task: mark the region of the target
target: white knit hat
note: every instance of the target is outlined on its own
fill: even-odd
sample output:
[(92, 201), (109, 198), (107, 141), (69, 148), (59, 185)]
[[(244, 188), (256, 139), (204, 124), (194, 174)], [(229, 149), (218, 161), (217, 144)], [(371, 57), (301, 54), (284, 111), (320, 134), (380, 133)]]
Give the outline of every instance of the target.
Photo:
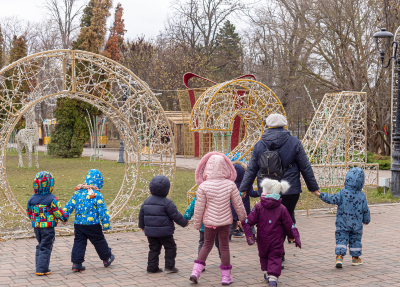
[(279, 194), (281, 191), (283, 194), (290, 188), (290, 184), (286, 181), (283, 181), (283, 180), (280, 182), (276, 180), (268, 179), (270, 178), (265, 178), (261, 183), (261, 185), (263, 189), (263, 195), (277, 193), (275, 194)]
[(275, 128), (288, 126), (287, 125), (287, 122), (286, 117), (280, 114), (272, 114), (267, 117), (266, 122), (267, 127)]

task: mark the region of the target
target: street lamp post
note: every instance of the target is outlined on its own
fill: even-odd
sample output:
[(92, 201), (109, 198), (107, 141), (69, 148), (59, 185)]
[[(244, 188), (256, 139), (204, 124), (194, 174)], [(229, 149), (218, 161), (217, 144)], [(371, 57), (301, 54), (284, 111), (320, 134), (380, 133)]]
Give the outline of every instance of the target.
[[(380, 54), (380, 59), (383, 67), (385, 68), (389, 67), (391, 60), (393, 59), (397, 65), (398, 76), (397, 99), (396, 123), (395, 128), (395, 132), (393, 138), (394, 145), (394, 149), (392, 152), (391, 179), (391, 189), (394, 197), (400, 197), (400, 53), (397, 52), (398, 48), (398, 42), (393, 41), (391, 45), (395, 49), (393, 56), (389, 58), (387, 65), (384, 65), (384, 61), (385, 53), (389, 50), (390, 46), (391, 39), (393, 36), (393, 34), (389, 32), (383, 27), (380, 32), (378, 32), (373, 35), (376, 39), (376, 45), (378, 50)], [(387, 41), (386, 47), (384, 49), (380, 49), (379, 40)]]
[[(119, 152), (119, 156), (117, 162), (118, 163), (125, 163), (124, 158), (124, 146), (123, 141), (121, 136), (120, 143)], [(122, 97), (123, 102), (125, 103), (128, 97), (127, 96), (127, 86), (123, 85), (122, 84), (122, 88), (126, 89)], [(122, 133), (124, 131), (123, 127), (122, 129)]]

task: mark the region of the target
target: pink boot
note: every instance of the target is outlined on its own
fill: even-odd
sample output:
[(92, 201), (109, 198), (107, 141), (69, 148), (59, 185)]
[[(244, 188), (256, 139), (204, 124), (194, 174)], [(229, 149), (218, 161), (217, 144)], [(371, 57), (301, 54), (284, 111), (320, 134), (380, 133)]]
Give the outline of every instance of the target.
[(197, 284), (199, 280), (201, 274), (206, 264), (206, 263), (200, 260), (195, 260), (194, 269), (193, 267), (192, 273), (190, 277), (190, 279), (193, 283)]
[(230, 272), (232, 268), (232, 265), (226, 266), (220, 265), (222, 281), (222, 285), (230, 285), (233, 281), (233, 280), (231, 276)]

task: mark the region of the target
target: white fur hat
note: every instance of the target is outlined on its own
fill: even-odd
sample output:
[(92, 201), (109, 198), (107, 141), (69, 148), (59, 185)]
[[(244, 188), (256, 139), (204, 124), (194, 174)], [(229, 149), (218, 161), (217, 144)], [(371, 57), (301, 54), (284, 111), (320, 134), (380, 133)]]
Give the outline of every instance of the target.
[(267, 117), (266, 122), (267, 127), (274, 128), (283, 127), (287, 126), (287, 120), (284, 115), (278, 114), (272, 114)]
[(274, 180), (267, 178), (265, 178), (261, 183), (261, 185), (263, 189), (263, 195), (268, 194), (272, 194), (274, 193), (279, 194), (281, 191), (283, 195), (290, 187), (290, 185), (287, 181), (283, 181), (283, 179), (280, 183), (278, 180)]

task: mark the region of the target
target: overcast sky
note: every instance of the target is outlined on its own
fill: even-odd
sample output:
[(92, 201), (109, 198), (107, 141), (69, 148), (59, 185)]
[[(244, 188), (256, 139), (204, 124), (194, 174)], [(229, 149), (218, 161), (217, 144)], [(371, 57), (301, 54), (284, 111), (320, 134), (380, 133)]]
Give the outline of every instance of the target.
[[(125, 27), (127, 31), (126, 37), (131, 39), (144, 34), (148, 39), (154, 37), (164, 28), (164, 24), (170, 11), (171, 1), (167, 0), (114, 0), (114, 8), (119, 1), (124, 9)], [(0, 0), (0, 18), (12, 16), (17, 16), (21, 19), (32, 21), (39, 21), (46, 16), (45, 15), (42, 7), (44, 0)], [(245, 24), (240, 21), (233, 21), (238, 26), (239, 30), (244, 28)], [(111, 16), (108, 22), (111, 22)]]

